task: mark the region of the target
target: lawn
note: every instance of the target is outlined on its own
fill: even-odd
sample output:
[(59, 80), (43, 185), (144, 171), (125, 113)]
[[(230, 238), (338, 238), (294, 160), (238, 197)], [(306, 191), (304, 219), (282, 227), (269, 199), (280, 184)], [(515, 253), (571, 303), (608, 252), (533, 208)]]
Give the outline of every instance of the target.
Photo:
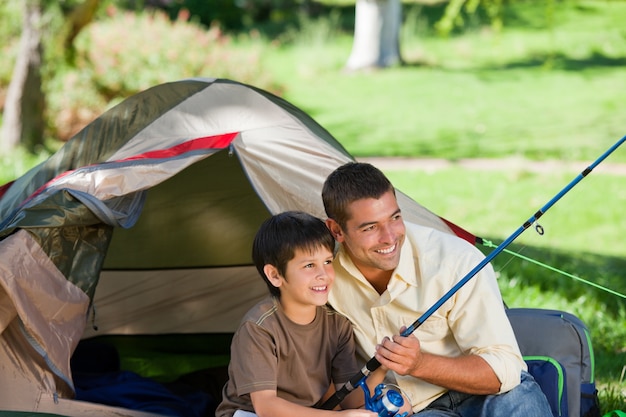
[[(267, 49), (264, 54), (264, 65), (285, 87), (285, 97), (306, 110), (341, 141), (351, 152), (359, 156), (379, 155), (435, 156), (444, 158), (491, 157), (517, 155), (533, 159), (590, 160), (626, 133), (623, 118), (626, 111), (624, 66), (626, 62), (626, 44), (621, 22), (626, 16), (626, 2), (603, 1), (573, 2), (557, 2), (552, 27), (547, 27), (541, 2), (518, 2), (507, 8), (504, 31), (496, 33), (482, 26), (445, 39), (435, 36), (423, 22), (432, 19), (428, 8), (405, 9), (405, 27), (402, 34), (401, 52), (408, 64), (396, 68), (362, 73), (346, 73), (342, 71), (351, 47), (350, 33), (328, 27), (328, 21), (313, 21), (303, 26), (308, 44), (295, 43)], [(614, 156), (617, 161), (626, 162), (626, 152)]]

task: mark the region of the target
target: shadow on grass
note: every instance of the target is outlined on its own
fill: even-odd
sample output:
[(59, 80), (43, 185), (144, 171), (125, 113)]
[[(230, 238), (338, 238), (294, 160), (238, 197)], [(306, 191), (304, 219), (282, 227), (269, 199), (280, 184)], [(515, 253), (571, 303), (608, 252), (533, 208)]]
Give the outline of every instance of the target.
[[(474, 72), (492, 71), (502, 71), (522, 69), (536, 69), (559, 70), (577, 72), (587, 70), (596, 70), (606, 68), (626, 67), (626, 57), (612, 57), (595, 50), (591, 55), (585, 58), (573, 58), (562, 53), (544, 54), (536, 54), (523, 60), (509, 62), (499, 65), (489, 65), (472, 68)], [(438, 68), (438, 66), (423, 60), (415, 60), (411, 61), (403, 61), (402, 66), (408, 68), (414, 67), (416, 68), (421, 67)], [(440, 68), (440, 69), (453, 72), (467, 72), (469, 69), (456, 69)]]
[[(562, 305), (563, 299), (572, 309), (565, 307), (559, 308), (574, 314), (583, 320), (589, 329), (594, 350), (596, 377), (599, 383), (610, 384), (620, 380), (623, 370), (626, 366), (626, 330), (623, 325), (626, 318), (626, 299), (610, 293), (511, 254), (504, 252), (494, 258), (492, 262), (494, 269), (500, 273), (500, 279), (511, 285), (513, 294), (521, 296), (522, 306), (518, 300), (513, 307), (553, 308), (542, 304), (551, 304)], [(514, 243), (507, 247), (508, 250), (567, 273), (610, 289), (622, 295), (626, 294), (626, 258), (583, 252), (568, 252), (544, 248), (518, 245)], [(488, 254), (494, 250), (489, 247), (478, 246), (483, 253)], [(507, 303), (507, 294), (503, 290), (503, 295)], [(499, 239), (492, 239), (495, 244), (499, 243)], [(626, 406), (626, 397), (622, 400)]]
[(549, 67), (553, 69), (560, 69), (568, 71), (579, 71), (587, 69), (594, 69), (626, 66), (626, 57), (611, 57), (595, 50), (591, 55), (585, 58), (573, 58), (561, 53), (547, 54), (530, 58), (526, 60), (508, 63), (501, 66), (488, 67), (483, 69), (503, 70), (514, 69), (523, 69), (537, 67)]
[[(626, 305), (626, 299), (541, 266), (508, 253), (500, 253), (492, 262), (494, 269), (504, 275), (509, 279), (515, 279), (520, 286), (531, 287), (537, 287), (542, 291), (555, 293), (571, 302), (576, 302), (582, 298), (592, 299), (603, 307), (605, 313), (616, 317), (623, 313)], [(547, 248), (524, 246), (513, 243), (507, 247), (507, 251), (518, 253), (528, 258), (622, 294), (626, 294), (626, 259), (620, 257), (596, 254), (587, 252), (568, 252)], [(479, 247), (486, 255), (494, 249), (485, 246)], [(499, 242), (495, 238), (494, 243)]]

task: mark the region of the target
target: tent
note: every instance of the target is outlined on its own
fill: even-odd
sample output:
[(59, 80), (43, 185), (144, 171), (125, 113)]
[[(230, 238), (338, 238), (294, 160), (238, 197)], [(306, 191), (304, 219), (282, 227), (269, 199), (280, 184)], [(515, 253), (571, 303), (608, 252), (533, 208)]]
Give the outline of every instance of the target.
[[(242, 314), (268, 291), (250, 262), (251, 241), (260, 223), (271, 214), (295, 208), (325, 217), (320, 195), (324, 178), (336, 167), (354, 159), (323, 127), (302, 111), (282, 99), (255, 87), (224, 79), (189, 79), (155, 86), (121, 102), (80, 131), (55, 154), (13, 182), (0, 187), (0, 377), (0, 403), (3, 410), (54, 413), (64, 415), (146, 415), (150, 412), (75, 400), (76, 388), (70, 360), (80, 342), (104, 336), (139, 336), (176, 335), (182, 346), (193, 335), (228, 335), (234, 331)], [(444, 220), (398, 191), (400, 205), (405, 219), (473, 239), (470, 234)]]

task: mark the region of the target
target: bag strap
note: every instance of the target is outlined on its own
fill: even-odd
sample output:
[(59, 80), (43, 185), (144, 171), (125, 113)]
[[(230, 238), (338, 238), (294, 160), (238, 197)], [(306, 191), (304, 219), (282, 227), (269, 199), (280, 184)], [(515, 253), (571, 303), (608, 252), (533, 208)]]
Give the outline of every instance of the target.
[(614, 415), (614, 416), (621, 417), (626, 417), (626, 412), (625, 412), (618, 410), (613, 410), (603, 416), (604, 417), (610, 417)]

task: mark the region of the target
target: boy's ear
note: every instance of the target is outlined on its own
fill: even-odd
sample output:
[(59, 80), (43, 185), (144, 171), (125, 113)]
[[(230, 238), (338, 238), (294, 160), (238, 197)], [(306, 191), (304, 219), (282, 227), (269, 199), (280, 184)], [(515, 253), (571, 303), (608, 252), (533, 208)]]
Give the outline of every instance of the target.
[(269, 264), (265, 264), (263, 270), (264, 272), (271, 284), (276, 287), (280, 287), (282, 284), (282, 280), (277, 268), (273, 265)]
[(325, 221), (327, 228), (328, 228), (335, 239), (337, 241), (341, 243), (343, 240), (343, 232), (339, 224), (333, 219), (330, 218)]

